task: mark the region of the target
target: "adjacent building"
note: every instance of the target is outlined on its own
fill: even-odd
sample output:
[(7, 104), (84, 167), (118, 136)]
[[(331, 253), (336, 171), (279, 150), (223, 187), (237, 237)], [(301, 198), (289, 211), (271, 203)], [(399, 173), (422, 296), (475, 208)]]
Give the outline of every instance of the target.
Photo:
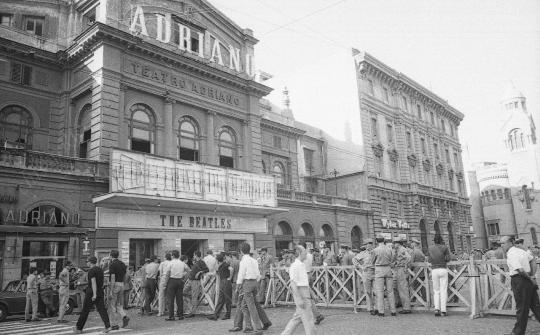
[(434, 235), (442, 236), (453, 252), (471, 251), (475, 246), (474, 234), (471, 228), (470, 204), (465, 191), (461, 146), (458, 135), (458, 127), (464, 116), (443, 99), (405, 75), (396, 71), (367, 53), (353, 49), (357, 78), (364, 151), (366, 168), (361, 172), (339, 177), (334, 182), (344, 190), (341, 194), (351, 196), (367, 195), (373, 211), (373, 233), (382, 233), (393, 239), (400, 237), (409, 239), (413, 237), (420, 240), (425, 251), (433, 242)]
[(501, 100), (502, 125), (500, 129), (500, 139), (504, 142), (506, 149), (501, 162), (483, 162), (473, 164), (472, 169), (469, 173), (469, 182), (471, 189), (472, 210), (477, 214), (472, 217), (478, 241), (484, 248), (488, 248), (502, 236), (507, 235), (517, 236), (524, 239), (527, 246), (537, 245), (540, 237), (540, 205), (538, 200), (539, 191), (535, 190), (535, 185), (540, 184), (540, 172), (538, 168), (540, 164), (540, 146), (537, 142), (537, 132), (532, 113), (528, 111), (525, 97), (511, 82)]

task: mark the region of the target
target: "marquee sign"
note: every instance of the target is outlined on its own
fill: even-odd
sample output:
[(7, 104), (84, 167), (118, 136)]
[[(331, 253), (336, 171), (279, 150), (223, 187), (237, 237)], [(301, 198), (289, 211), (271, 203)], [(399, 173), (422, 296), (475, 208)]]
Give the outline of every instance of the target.
[[(227, 66), (232, 70), (238, 72), (242, 72), (241, 61), (246, 74), (251, 77), (255, 77), (254, 55), (250, 53), (245, 52), (243, 60), (239, 49), (231, 45), (226, 46), (226, 44), (215, 36), (207, 31), (205, 32), (195, 31), (194, 28), (180, 22), (174, 20), (171, 13), (155, 13), (155, 6), (150, 6), (146, 12), (143, 6), (137, 6), (133, 12), (132, 10), (131, 23), (129, 30), (133, 33), (140, 34), (150, 38), (146, 24), (155, 20), (156, 30), (153, 37), (156, 41), (170, 45), (174, 45), (180, 50), (223, 66)], [(189, 20), (195, 17), (192, 6), (190, 9), (184, 11), (183, 19)], [(192, 47), (193, 40), (197, 40), (197, 47), (195, 52)], [(178, 33), (178, 40), (174, 42), (173, 33)], [(224, 59), (229, 59), (229, 64), (224, 64)]]
[(277, 207), (277, 195), (274, 177), (269, 175), (262, 175), (192, 162), (175, 160), (142, 153), (113, 149), (111, 156), (110, 191), (152, 196), (156, 195), (181, 199), (201, 200), (224, 203)]
[(267, 219), (261, 218), (234, 217), (224, 214), (219, 213), (212, 215), (184, 213), (170, 213), (148, 212), (136, 210), (122, 210), (97, 207), (97, 228), (134, 229), (139, 229), (155, 231), (163, 230), (170, 231), (200, 231), (226, 233), (232, 232), (253, 233), (267, 233)]
[(383, 228), (398, 229), (410, 229), (410, 225), (406, 222), (402, 220), (393, 220), (395, 221), (388, 219), (381, 219)]

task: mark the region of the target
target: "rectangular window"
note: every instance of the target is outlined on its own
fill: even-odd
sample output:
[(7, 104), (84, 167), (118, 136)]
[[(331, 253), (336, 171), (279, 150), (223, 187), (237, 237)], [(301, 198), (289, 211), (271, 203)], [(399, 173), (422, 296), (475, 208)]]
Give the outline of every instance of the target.
[(84, 14), (83, 19), (85, 24), (89, 26), (93, 24), (96, 20), (96, 11), (97, 7), (94, 7), (94, 8)]
[(24, 85), (28, 85), (28, 87), (31, 83), (32, 73), (32, 67), (12, 62), (11, 65), (11, 81), (17, 83)]
[(305, 191), (311, 193), (318, 193), (318, 188), (317, 179), (313, 178), (305, 178)]
[(418, 103), (417, 108), (417, 115), (419, 119), (422, 119), (422, 112), (421, 107)]
[(193, 149), (181, 147), (179, 149), (179, 158), (180, 160), (197, 161), (195, 162), (199, 161), (199, 151)]
[(500, 233), (499, 226), (498, 222), (494, 222), (496, 223), (492, 223), (488, 224), (488, 228), (490, 236), (491, 235), (499, 235)]
[(277, 148), (282, 148), (282, 141), (281, 137), (274, 135), (273, 138), (273, 146)]
[(441, 119), (441, 125), (442, 131), (446, 133), (446, 128), (444, 120)]
[(372, 116), (371, 121), (371, 130), (372, 136), (377, 136), (378, 138), (378, 129), (377, 118), (376, 116)]
[(372, 80), (368, 80), (368, 85), (367, 90), (368, 88), (368, 93), (373, 96), (374, 94), (374, 89)]
[(410, 165), (409, 166), (410, 179), (412, 182), (416, 182), (417, 180), (416, 172), (416, 168)]
[(85, 131), (84, 131), (82, 135), (81, 141), (79, 147), (79, 158), (88, 158), (88, 150), (90, 146), (89, 145), (91, 138), (91, 130), (89, 129)]
[(25, 28), (26, 32), (39, 36), (43, 36), (43, 28), (45, 20), (42, 18), (27, 17), (26, 19), (25, 17)]
[(392, 179), (395, 181), (399, 182), (400, 180), (398, 165), (398, 161), (391, 161), (392, 175)]
[(450, 156), (449, 149), (445, 149), (445, 151), (446, 163), (448, 164), (452, 163), (450, 161)]
[(454, 180), (449, 178), (449, 182), (450, 190), (451, 191), (453, 192), (454, 190)]
[(433, 146), (434, 148), (434, 152), (435, 158), (439, 158), (438, 144), (436, 143), (435, 142)]
[(393, 143), (394, 141), (394, 137), (393, 126), (389, 124), (387, 126), (387, 137), (388, 143)]
[(431, 184), (430, 171), (428, 171), (424, 169), (423, 168), (424, 174), (424, 182), (426, 185), (430, 185)]
[(398, 216), (401, 217), (403, 216), (403, 202), (398, 200), (397, 202), (397, 206)]
[(424, 154), (425, 156), (426, 152), (426, 143), (424, 138), (421, 138), (421, 144), (422, 154)]
[(401, 98), (403, 99), (403, 108), (405, 111), (409, 111), (408, 110), (407, 98), (405, 97)]
[(12, 20), (13, 16), (10, 14), (8, 14), (0, 13), (0, 25), (7, 26), (7, 27), (11, 27), (12, 25)]
[(383, 178), (384, 176), (384, 167), (382, 159), (382, 157), (379, 157), (375, 156), (374, 159), (374, 169), (375, 175), (379, 178)]
[(381, 198), (381, 210), (383, 215), (388, 216), (388, 202), (387, 198)]
[(459, 161), (458, 154), (456, 153), (454, 153), (454, 165), (455, 169), (459, 169)]
[(313, 160), (313, 155), (314, 151), (310, 149), (306, 148), (303, 149), (304, 153), (305, 167), (307, 172), (308, 171), (312, 172), (314, 171)]
[(412, 144), (413, 146), (412, 139), (412, 135), (410, 131), (407, 131), (406, 134), (406, 143), (408, 148), (412, 149)]
[(219, 161), (219, 165), (223, 167), (227, 167), (234, 168), (234, 158), (232, 157), (224, 156), (220, 155), (219, 157), (220, 163)]
[(430, 112), (431, 120), (431, 122), (434, 126), (435, 124), (435, 120), (434, 113), (432, 112)]
[(454, 126), (452, 125), (450, 125), (451, 136), (454, 137), (455, 137), (455, 135)]
[(388, 104), (389, 100), (389, 95), (388, 90), (385, 86), (383, 89), (383, 94), (384, 102), (387, 102)]

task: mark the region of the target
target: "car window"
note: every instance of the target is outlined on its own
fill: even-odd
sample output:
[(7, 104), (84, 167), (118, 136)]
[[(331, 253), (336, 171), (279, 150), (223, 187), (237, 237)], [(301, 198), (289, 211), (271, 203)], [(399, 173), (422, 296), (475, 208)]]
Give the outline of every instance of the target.
[(15, 292), (16, 289), (18, 284), (19, 284), (19, 281), (13, 281), (9, 283), (7, 283), (9, 284), (5, 287), (4, 292)]
[(27, 282), (25, 281), (23, 282), (21, 282), (21, 284), (17, 290), (17, 292), (26, 292), (26, 290)]

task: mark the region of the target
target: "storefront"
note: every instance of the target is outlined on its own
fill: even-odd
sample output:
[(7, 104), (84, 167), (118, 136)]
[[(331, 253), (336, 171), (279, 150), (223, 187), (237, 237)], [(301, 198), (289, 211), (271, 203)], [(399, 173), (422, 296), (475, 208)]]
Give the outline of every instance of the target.
[[(246, 242), (253, 246), (255, 233), (268, 233), (267, 216), (288, 210), (276, 208), (276, 191), (273, 177), (196, 163), (175, 160), (147, 154), (114, 149), (112, 155), (110, 186), (111, 193), (98, 196), (92, 200), (96, 205), (96, 228), (102, 235), (106, 231), (112, 231), (118, 236), (117, 245), (122, 260), (137, 268), (144, 263), (144, 259), (154, 254), (163, 259), (165, 253), (176, 249), (191, 258), (196, 249), (204, 253), (208, 250), (215, 251), (237, 250), (241, 243)], [(96, 246), (98, 253), (103, 249), (98, 238)]]

